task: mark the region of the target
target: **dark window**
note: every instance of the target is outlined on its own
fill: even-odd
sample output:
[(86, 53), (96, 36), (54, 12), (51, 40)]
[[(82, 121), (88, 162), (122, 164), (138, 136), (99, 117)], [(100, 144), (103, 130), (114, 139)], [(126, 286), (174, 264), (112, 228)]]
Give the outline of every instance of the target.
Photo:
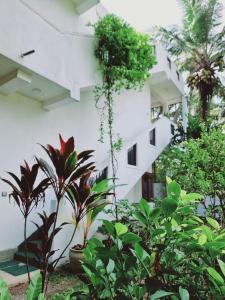
[(173, 124), (171, 124), (171, 134), (174, 135), (175, 133), (175, 128)]
[(180, 75), (178, 71), (176, 71), (177, 77), (179, 81), (180, 79)]
[(144, 199), (148, 201), (152, 201), (154, 197), (154, 192), (153, 188), (154, 180), (154, 175), (150, 173), (145, 173), (142, 177), (142, 196)]
[(167, 57), (167, 61), (170, 69), (172, 68), (172, 64), (170, 59), (171, 58)]
[(155, 146), (156, 144), (156, 132), (155, 128), (151, 130), (149, 134), (150, 144)]
[(128, 164), (131, 165), (136, 166), (137, 164), (137, 146), (136, 144), (134, 145), (130, 148), (128, 150)]

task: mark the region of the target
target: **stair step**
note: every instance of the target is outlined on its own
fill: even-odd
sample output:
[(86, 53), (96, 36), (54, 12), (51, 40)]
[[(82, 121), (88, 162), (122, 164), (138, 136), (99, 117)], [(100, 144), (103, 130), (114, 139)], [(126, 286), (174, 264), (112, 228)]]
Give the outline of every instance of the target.
[[(21, 252), (25, 251), (25, 243), (18, 246), (18, 251)], [(31, 243), (34, 244), (39, 244), (42, 242), (39, 240), (35, 240), (29, 241), (28, 239), (28, 243), (31, 244)]]
[[(28, 261), (29, 265), (39, 268), (39, 264), (36, 260), (36, 256), (32, 253), (28, 253)], [(25, 252), (17, 252), (14, 257), (14, 259), (20, 262), (26, 263), (26, 256)]]

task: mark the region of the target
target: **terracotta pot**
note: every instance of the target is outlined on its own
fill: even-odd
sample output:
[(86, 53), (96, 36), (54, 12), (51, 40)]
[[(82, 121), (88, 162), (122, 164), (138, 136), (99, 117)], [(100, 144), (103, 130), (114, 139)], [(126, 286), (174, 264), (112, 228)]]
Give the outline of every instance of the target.
[(81, 261), (85, 260), (84, 259), (84, 257), (83, 250), (79, 250), (73, 249), (71, 247), (69, 254), (70, 265), (72, 270), (76, 272), (83, 272), (83, 267), (82, 269)]

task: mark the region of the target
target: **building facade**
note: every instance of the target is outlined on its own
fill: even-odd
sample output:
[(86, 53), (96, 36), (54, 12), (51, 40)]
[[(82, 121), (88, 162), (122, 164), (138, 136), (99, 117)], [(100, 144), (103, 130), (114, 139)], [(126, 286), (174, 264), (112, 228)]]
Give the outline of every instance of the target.
[[(34, 162), (34, 155), (44, 157), (45, 155), (38, 143), (57, 145), (59, 132), (66, 138), (74, 135), (77, 148), (79, 152), (85, 149), (96, 149), (94, 158), (99, 172), (111, 174), (110, 166), (109, 147), (107, 140), (102, 144), (98, 142), (99, 132), (99, 116), (95, 106), (93, 91), (95, 85), (102, 81), (98, 69), (98, 64), (94, 56), (95, 39), (91, 27), (87, 26), (88, 22), (94, 23), (108, 12), (97, 0), (80, 0), (76, 1), (68, 0), (9, 0), (0, 2), (0, 10), (1, 14), (0, 23), (2, 30), (0, 34), (0, 119), (1, 129), (0, 133), (1, 145), (0, 177), (6, 177), (5, 171), (19, 172), (19, 166), (25, 158), (28, 162)], [(126, 184), (117, 191), (117, 198), (122, 199), (128, 199), (133, 202), (139, 200), (143, 195), (147, 198), (152, 198), (153, 188), (152, 165), (161, 152), (169, 143), (176, 125), (164, 115), (168, 110), (168, 106), (184, 101), (184, 85), (182, 79), (175, 65), (161, 45), (155, 45), (157, 64), (151, 71), (151, 76), (141, 91), (125, 91), (115, 97), (115, 132), (119, 132), (123, 140), (123, 149), (117, 154), (119, 183)], [(8, 197), (9, 189), (5, 184), (0, 182), (0, 256), (10, 250), (15, 251), (16, 247), (23, 241), (23, 220), (16, 206), (9, 204)], [(55, 202), (53, 195), (48, 194), (45, 209), (48, 214), (54, 208)], [(59, 222), (70, 219), (69, 208), (62, 204)], [(60, 248), (67, 240), (67, 234), (58, 237), (56, 248)], [(151, 111), (159, 111), (158, 117), (153, 120)], [(34, 232), (34, 226), (30, 223), (29, 233)], [(30, 218), (36, 220), (34, 214)]]

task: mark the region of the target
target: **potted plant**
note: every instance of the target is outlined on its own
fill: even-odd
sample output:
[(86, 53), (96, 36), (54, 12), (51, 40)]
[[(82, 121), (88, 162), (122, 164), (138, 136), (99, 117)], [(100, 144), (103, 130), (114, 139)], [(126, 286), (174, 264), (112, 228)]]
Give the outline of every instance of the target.
[(91, 227), (96, 219), (100, 212), (102, 212), (106, 205), (111, 204), (106, 200), (108, 196), (113, 194), (109, 191), (113, 188), (108, 186), (108, 179), (104, 180), (91, 186), (89, 183), (92, 172), (90, 172), (82, 177), (80, 181), (79, 185), (75, 184), (68, 190), (67, 197), (71, 204), (73, 208), (73, 217), (71, 223), (75, 225), (76, 230), (79, 224), (83, 221), (84, 228), (83, 233), (83, 243), (72, 246), (69, 253), (70, 263), (71, 269), (77, 272), (82, 271), (81, 261), (83, 260), (84, 256), (83, 252), (87, 244), (88, 239)]

